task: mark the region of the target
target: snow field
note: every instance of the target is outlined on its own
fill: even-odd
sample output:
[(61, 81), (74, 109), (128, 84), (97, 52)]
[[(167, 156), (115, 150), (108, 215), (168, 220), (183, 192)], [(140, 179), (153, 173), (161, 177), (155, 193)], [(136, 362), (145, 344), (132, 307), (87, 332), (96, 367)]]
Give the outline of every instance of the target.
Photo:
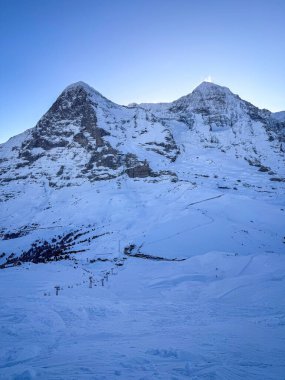
[[(210, 252), (181, 262), (158, 262), (135, 258), (128, 258), (122, 267), (117, 267), (114, 275), (110, 275), (103, 288), (100, 284), (89, 289), (87, 268), (99, 280), (103, 273), (110, 268), (110, 263), (95, 264), (75, 269), (70, 262), (52, 263), (48, 265), (26, 265), (18, 269), (8, 269), (0, 273), (1, 289), (5, 288), (5, 294), (1, 293), (1, 316), (0, 379), (155, 379), (261, 379), (281, 379), (284, 374), (285, 334), (285, 305), (283, 296), (285, 288), (285, 259), (283, 255), (271, 254), (242, 256), (227, 252)], [(56, 297), (54, 287), (56, 283), (63, 288)]]

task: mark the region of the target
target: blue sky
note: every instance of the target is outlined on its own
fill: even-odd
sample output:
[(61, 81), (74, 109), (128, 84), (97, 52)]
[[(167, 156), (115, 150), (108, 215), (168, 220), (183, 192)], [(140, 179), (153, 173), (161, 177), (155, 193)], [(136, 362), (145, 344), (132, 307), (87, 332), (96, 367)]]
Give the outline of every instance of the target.
[(0, 71), (0, 142), (33, 126), (67, 85), (80, 80), (86, 82), (108, 98), (118, 103), (171, 101), (192, 91), (194, 87), (210, 75), (215, 83), (225, 85), (245, 99), (262, 108), (267, 108), (273, 111), (285, 110), (285, 0), (279, 0), (151, 0), (0, 0), (0, 46), (1, 50)]

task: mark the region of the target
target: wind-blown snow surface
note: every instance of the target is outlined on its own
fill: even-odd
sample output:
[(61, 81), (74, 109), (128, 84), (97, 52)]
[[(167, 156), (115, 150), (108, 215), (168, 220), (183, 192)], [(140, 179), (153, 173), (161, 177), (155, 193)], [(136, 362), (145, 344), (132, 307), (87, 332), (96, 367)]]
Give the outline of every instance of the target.
[[(218, 252), (210, 252), (182, 262), (158, 262), (131, 258), (121, 267), (116, 267), (103, 287), (98, 285), (88, 289), (88, 276), (92, 271), (98, 280), (110, 266), (84, 265), (74, 268), (70, 262), (54, 263), (47, 265), (27, 265), (19, 269), (9, 269), (0, 274), (1, 288), (6, 290), (1, 295), (1, 344), (0, 348), (1, 368), (1, 379), (187, 379), (283, 379), (285, 370), (284, 360), (285, 352), (284, 340), (285, 318), (284, 286), (285, 278), (284, 274), (285, 266), (284, 255), (272, 254), (261, 254), (244, 256)], [(62, 289), (56, 298), (52, 287), (59, 283)]]
[[(85, 84), (69, 86), (36, 127), (0, 146), (0, 221), (1, 229), (0, 264), (5, 267), (0, 273), (0, 379), (244, 379), (284, 379), (285, 337), (284, 170), (283, 123), (275, 120), (269, 111), (259, 110), (222, 87), (204, 83), (190, 94), (172, 103), (124, 107), (114, 104)], [(29, 261), (39, 261), (35, 251), (29, 251), (36, 241), (43, 246), (56, 243), (68, 260), (37, 264)], [(61, 287), (56, 297), (55, 285)], [(49, 252), (50, 259), (58, 259)]]

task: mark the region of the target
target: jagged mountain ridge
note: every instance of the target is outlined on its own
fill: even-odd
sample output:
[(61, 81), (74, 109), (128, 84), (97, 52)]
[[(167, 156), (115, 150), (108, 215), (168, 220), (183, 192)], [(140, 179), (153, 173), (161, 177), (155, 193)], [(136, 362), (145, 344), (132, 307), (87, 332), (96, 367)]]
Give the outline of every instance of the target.
[[(2, 182), (8, 180), (9, 174), (13, 174), (13, 178), (24, 177), (28, 180), (40, 178), (34, 173), (37, 166), (49, 180), (52, 187), (77, 184), (76, 179), (86, 179), (90, 181), (115, 178), (125, 173), (132, 177), (155, 177), (161, 175), (173, 175), (173, 165), (180, 153), (182, 143), (173, 137), (183, 127), (196, 145), (199, 139), (227, 151), (232, 149), (237, 143), (245, 146), (245, 151), (236, 153), (252, 161), (261, 161), (264, 166), (270, 158), (264, 155), (264, 145), (260, 148), (256, 138), (262, 134), (264, 142), (269, 139), (268, 149), (278, 149), (278, 143), (282, 144), (283, 139), (284, 123), (277, 120), (268, 110), (260, 110), (231, 93), (229, 89), (205, 81), (191, 93), (169, 104), (144, 104), (128, 107), (118, 105), (105, 98), (99, 93), (81, 81), (66, 88), (49, 110), (34, 128), (1, 146), (1, 162)], [(5, 165), (6, 158), (9, 157), (9, 164)], [(66, 159), (62, 160), (63, 151)], [(222, 132), (226, 132), (225, 140)], [(159, 166), (156, 161), (162, 161)]]
[[(175, 219), (176, 208), (180, 205), (182, 215), (195, 189), (200, 191), (222, 189), (240, 192), (246, 187), (255, 192), (265, 192), (280, 191), (284, 178), (284, 159), (283, 148), (285, 124), (268, 111), (259, 109), (235, 95), (228, 89), (205, 81), (191, 93), (171, 103), (131, 105), (127, 107), (115, 104), (83, 82), (78, 82), (66, 88), (36, 126), (0, 146), (0, 158), (1, 232), (4, 239), (3, 250), (21, 255), (25, 249), (25, 257), (32, 259), (34, 252), (31, 247), (35, 239), (55, 240), (52, 250), (64, 246), (64, 253), (99, 249), (100, 253), (117, 251), (109, 235), (127, 241), (130, 233), (140, 236), (163, 220)], [(86, 238), (72, 243), (72, 237), (83, 234)], [(103, 230), (97, 231), (98, 226), (104, 226)], [(54, 237), (59, 232), (63, 235), (58, 238)], [(164, 204), (166, 198), (170, 204)], [(145, 220), (140, 220), (142, 214)]]

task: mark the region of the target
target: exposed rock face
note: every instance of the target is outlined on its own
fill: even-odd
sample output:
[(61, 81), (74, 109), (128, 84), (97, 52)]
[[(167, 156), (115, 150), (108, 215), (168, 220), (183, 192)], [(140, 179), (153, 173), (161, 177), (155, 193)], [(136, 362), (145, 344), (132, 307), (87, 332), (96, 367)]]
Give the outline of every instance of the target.
[(147, 161), (142, 162), (138, 162), (136, 156), (132, 154), (128, 154), (125, 158), (125, 167), (126, 165), (125, 173), (131, 178), (145, 178), (155, 176), (155, 174), (151, 169)]
[[(4, 164), (2, 174), (10, 172), (10, 179), (5, 176), (1, 178), (1, 183), (19, 178), (18, 171), (25, 167), (26, 174), (25, 178), (31, 181), (46, 177), (52, 187), (58, 187), (74, 185), (78, 184), (77, 178), (92, 181), (115, 178), (125, 173), (132, 178), (144, 178), (155, 175), (147, 160), (138, 158), (134, 152), (134, 147), (130, 147), (130, 152), (117, 148), (127, 142), (121, 139), (126, 137), (125, 124), (129, 124), (128, 128), (133, 127), (133, 139), (140, 135), (142, 129), (138, 120), (137, 110), (129, 110), (125, 107), (119, 106), (111, 102), (84, 83), (78, 83), (67, 88), (59, 97), (38, 123), (25, 137), (21, 143), (12, 147), (13, 155), (13, 160), (9, 162), (9, 168)], [(173, 161), (179, 152), (170, 132), (165, 129), (165, 140), (158, 143), (159, 149), (153, 149), (157, 142), (145, 142), (146, 149), (155, 151)], [(115, 144), (108, 141), (107, 137), (112, 137), (117, 139)], [(120, 136), (115, 134), (119, 128)], [(97, 113), (99, 113), (100, 120), (98, 121)], [(132, 162), (128, 159), (132, 155)], [(6, 162), (4, 157), (1, 162)], [(126, 117), (122, 118), (120, 113)]]

